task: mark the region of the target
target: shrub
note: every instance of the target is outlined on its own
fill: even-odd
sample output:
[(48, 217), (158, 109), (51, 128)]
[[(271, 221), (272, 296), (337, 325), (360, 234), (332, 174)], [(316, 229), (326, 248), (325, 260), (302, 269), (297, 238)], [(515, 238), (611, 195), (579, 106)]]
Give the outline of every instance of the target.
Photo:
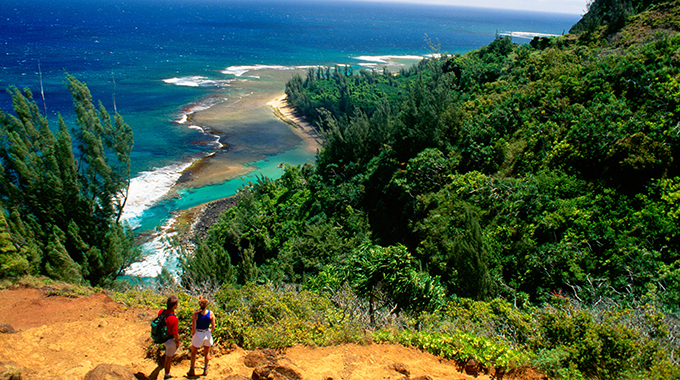
[(663, 346), (667, 336), (658, 332), (666, 330), (668, 321), (662, 314), (641, 308), (617, 307), (612, 303), (603, 307), (588, 308), (569, 299), (563, 299), (538, 309), (534, 315), (538, 333), (528, 346), (533, 351), (539, 353), (533, 363), (548, 374), (557, 378), (574, 378), (576, 371), (587, 378), (616, 379), (626, 374), (637, 373), (649, 373), (664, 354)]
[(463, 363), (473, 360), (477, 361), (483, 366), (489, 368), (493, 367), (500, 371), (510, 370), (528, 364), (530, 357), (524, 352), (513, 349), (507, 344), (494, 341), (486, 337), (473, 334), (459, 332), (447, 334), (408, 330), (398, 331), (381, 330), (373, 334), (373, 339), (378, 342), (398, 343), (407, 346), (412, 346), (441, 357)]
[(278, 348), (291, 346), (295, 344), (302, 344), (323, 346), (350, 342), (359, 343), (364, 340), (363, 330), (366, 326), (359, 320), (353, 318), (351, 312), (334, 304), (328, 296), (307, 291), (301, 291), (294, 287), (275, 288), (269, 285), (248, 285), (241, 288), (231, 287), (223, 289), (216, 294), (216, 301), (223, 313), (219, 318), (214, 336), (222, 343), (234, 343), (247, 349), (260, 348)]

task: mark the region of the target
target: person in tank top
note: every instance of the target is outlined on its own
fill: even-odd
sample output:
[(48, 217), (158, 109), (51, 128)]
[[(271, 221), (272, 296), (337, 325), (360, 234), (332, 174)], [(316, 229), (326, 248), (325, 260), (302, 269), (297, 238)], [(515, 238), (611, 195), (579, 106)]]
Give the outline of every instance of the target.
[(205, 297), (200, 296), (198, 301), (200, 308), (192, 314), (192, 337), (191, 360), (190, 369), (187, 376), (195, 376), (195, 363), (198, 350), (203, 346), (204, 364), (204, 376), (208, 374), (208, 370), (210, 355), (210, 349), (213, 344), (212, 334), (211, 334), (215, 327), (215, 318), (213, 313), (209, 310), (207, 308), (209, 302)]

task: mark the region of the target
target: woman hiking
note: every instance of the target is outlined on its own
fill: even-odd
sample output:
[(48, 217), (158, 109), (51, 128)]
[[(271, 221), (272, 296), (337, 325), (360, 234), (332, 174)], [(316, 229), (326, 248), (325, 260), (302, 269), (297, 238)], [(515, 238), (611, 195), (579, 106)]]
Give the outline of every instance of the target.
[(200, 308), (192, 314), (192, 337), (191, 360), (190, 369), (186, 376), (195, 376), (195, 363), (197, 353), (200, 347), (203, 347), (204, 363), (204, 369), (203, 376), (207, 375), (210, 357), (209, 355), (211, 346), (213, 345), (212, 332), (215, 327), (215, 318), (213, 313), (209, 310), (207, 308), (209, 302), (205, 297), (200, 296), (198, 301)]

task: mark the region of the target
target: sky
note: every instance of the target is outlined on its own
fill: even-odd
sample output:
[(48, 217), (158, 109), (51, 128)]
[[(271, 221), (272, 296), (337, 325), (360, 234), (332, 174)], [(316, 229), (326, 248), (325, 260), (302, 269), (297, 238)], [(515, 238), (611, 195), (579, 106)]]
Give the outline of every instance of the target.
[(419, 0), (361, 0), (364, 1), (396, 2), (422, 4), (435, 4), (450, 5), (472, 7), (497, 8), (523, 10), (542, 12), (562, 13), (583, 15), (586, 11), (586, 4), (589, 0)]

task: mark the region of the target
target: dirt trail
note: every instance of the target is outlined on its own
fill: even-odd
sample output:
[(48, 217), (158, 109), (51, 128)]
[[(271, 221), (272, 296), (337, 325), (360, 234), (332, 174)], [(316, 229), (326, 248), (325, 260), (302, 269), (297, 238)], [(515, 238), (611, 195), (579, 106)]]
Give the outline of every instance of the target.
[[(46, 297), (41, 289), (18, 288), (0, 290), (0, 324), (13, 326), (15, 333), (0, 333), (0, 364), (7, 363), (21, 368), (22, 379), (82, 379), (86, 373), (101, 363), (117, 364), (128, 368), (140, 379), (162, 379), (163, 372), (154, 360), (145, 358), (145, 348), (148, 344), (149, 324), (157, 310), (129, 309), (101, 293), (75, 298), (58, 296)], [(405, 379), (404, 375), (394, 370), (396, 363), (408, 369), (412, 378), (426, 375), (434, 379), (473, 379), (474, 377), (460, 373), (454, 364), (418, 350), (395, 345), (344, 345), (331, 347), (293, 347), (279, 354), (279, 362), (299, 371), (303, 379), (370, 380)], [(200, 379), (223, 379), (235, 374), (250, 379), (254, 369), (246, 367), (243, 359), (250, 352), (237, 348), (214, 355), (209, 375)], [(172, 375), (182, 378), (188, 369), (189, 361), (185, 359), (173, 366)], [(178, 356), (186, 357), (187, 347), (182, 347)], [(196, 367), (202, 369), (202, 359)], [(488, 376), (480, 376), (476, 379), (488, 379)]]

